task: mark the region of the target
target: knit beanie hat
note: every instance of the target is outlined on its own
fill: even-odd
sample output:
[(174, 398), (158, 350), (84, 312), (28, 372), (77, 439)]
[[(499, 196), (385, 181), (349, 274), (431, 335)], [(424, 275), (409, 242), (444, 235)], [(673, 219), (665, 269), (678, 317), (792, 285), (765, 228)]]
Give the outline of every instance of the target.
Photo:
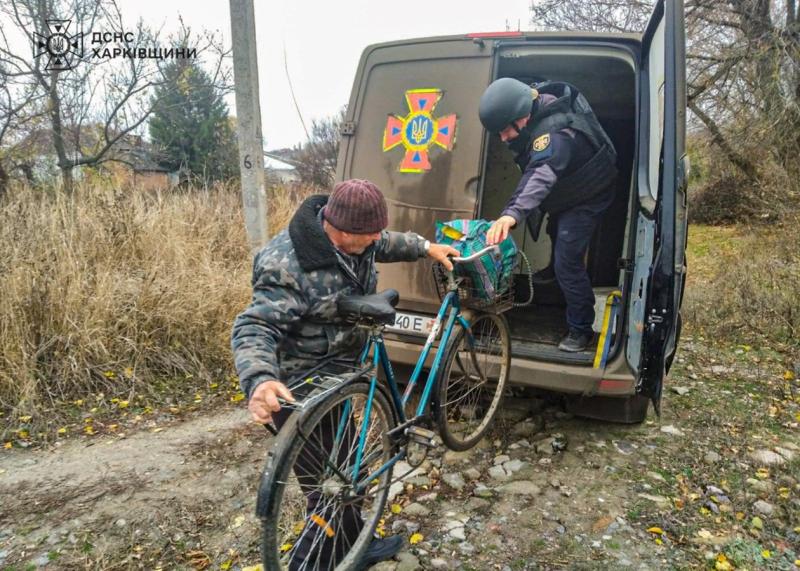
[(339, 230), (353, 234), (369, 234), (382, 231), (388, 224), (387, 204), (383, 195), (376, 185), (369, 181), (358, 179), (352, 179), (340, 182), (335, 185), (323, 212), (324, 218), (333, 226)]

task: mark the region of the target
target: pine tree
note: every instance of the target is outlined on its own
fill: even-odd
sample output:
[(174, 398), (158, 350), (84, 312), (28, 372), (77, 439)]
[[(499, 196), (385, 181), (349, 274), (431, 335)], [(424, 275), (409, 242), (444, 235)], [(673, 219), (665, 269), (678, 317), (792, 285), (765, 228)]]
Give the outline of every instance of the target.
[(167, 80), (156, 89), (154, 97), (154, 111), (149, 123), (150, 136), (160, 153), (159, 163), (172, 170), (179, 170), (188, 177), (205, 182), (227, 179), (237, 175), (237, 151), (227, 105), (208, 74), (194, 60), (180, 59), (167, 66), (164, 71)]

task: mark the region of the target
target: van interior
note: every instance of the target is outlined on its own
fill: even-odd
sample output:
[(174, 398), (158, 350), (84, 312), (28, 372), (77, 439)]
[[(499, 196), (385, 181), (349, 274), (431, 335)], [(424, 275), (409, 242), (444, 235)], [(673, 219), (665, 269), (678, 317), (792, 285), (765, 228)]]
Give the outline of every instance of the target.
[[(541, 82), (547, 80), (568, 82), (576, 86), (586, 97), (603, 127), (615, 145), (618, 155), (618, 171), (615, 199), (598, 226), (589, 247), (586, 263), (596, 297), (595, 331), (599, 330), (607, 296), (614, 290), (624, 291), (624, 270), (620, 269), (617, 261), (626, 257), (632, 206), (631, 200), (637, 105), (634, 62), (630, 54), (620, 49), (589, 46), (583, 50), (573, 44), (569, 47), (524, 45), (504, 47), (498, 55), (496, 77), (512, 77), (527, 83)], [(591, 365), (595, 357), (596, 343), (583, 352), (573, 354), (559, 351), (557, 345), (567, 331), (564, 298), (555, 279), (536, 279), (533, 304), (507, 312), (516, 356), (563, 363)], [(485, 153), (485, 166), (480, 205), (480, 217), (492, 220), (497, 218), (514, 191), (521, 175), (512, 154), (497, 136), (489, 136)], [(549, 220), (545, 219), (537, 240), (533, 239), (525, 225), (519, 224), (512, 233), (517, 243), (527, 256), (534, 272), (547, 268), (551, 261), (551, 242), (546, 229)], [(529, 295), (528, 275), (520, 272), (516, 277), (516, 295), (518, 301), (526, 301)], [(625, 312), (619, 311), (617, 318), (618, 322), (609, 326), (611, 331), (622, 331), (621, 320)], [(620, 341), (614, 338), (611, 354)]]

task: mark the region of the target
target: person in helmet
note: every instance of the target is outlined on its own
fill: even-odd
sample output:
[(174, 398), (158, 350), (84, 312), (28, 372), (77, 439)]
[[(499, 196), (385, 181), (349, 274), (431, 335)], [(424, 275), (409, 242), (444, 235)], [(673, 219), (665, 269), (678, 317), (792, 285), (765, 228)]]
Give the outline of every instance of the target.
[(490, 84), (481, 97), (479, 108), (480, 120), (487, 131), (498, 136), (515, 153), (515, 161), (522, 171), (522, 176), (511, 198), (486, 235), (489, 244), (504, 240), (512, 228), (525, 220), (535, 240), (544, 213), (549, 214), (548, 232), (553, 242), (552, 269), (565, 298), (568, 332), (559, 345), (560, 350), (570, 352), (584, 351), (592, 342), (595, 298), (584, 261), (590, 240), (601, 217), (613, 201), (616, 171), (616, 151), (585, 98), (574, 86), (561, 82), (547, 82), (531, 86), (512, 78), (501, 78)]

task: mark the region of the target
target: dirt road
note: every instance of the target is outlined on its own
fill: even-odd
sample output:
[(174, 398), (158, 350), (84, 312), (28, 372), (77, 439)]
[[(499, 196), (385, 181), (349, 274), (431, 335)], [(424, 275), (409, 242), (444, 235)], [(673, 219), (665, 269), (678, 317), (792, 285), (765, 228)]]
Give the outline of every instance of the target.
[[(538, 399), (509, 401), (494, 432), (470, 452), (438, 452), (405, 480), (382, 527), (415, 540), (397, 561), (379, 565), (385, 571), (420, 569), (719, 569), (750, 568), (797, 569), (800, 543), (800, 409), (794, 386), (778, 357), (748, 349), (713, 349), (698, 341), (687, 340), (673, 375), (661, 419), (652, 415), (640, 426), (621, 426), (572, 418), (555, 404)], [(228, 410), (121, 436), (68, 440), (50, 450), (14, 450), (0, 453), (0, 569), (239, 569), (258, 564), (259, 523), (253, 514), (255, 491), (267, 443), (265, 429), (250, 423), (243, 409)], [(563, 452), (552, 441), (568, 443)]]

